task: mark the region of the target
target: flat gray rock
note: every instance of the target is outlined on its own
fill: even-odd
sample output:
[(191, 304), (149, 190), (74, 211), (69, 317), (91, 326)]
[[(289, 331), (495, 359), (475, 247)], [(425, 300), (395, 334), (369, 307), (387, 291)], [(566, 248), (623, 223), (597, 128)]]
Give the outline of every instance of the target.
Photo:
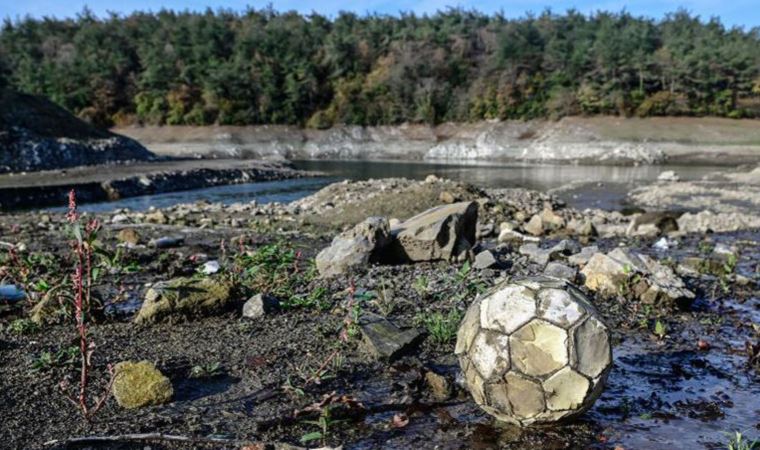
[(378, 315), (370, 314), (361, 318), (359, 326), (363, 336), (363, 345), (366, 351), (376, 358), (383, 361), (390, 362), (396, 359), (411, 348), (421, 336), (420, 331), (415, 329), (402, 330), (386, 319)]
[(490, 250), (484, 250), (476, 255), (475, 260), (473, 264), (473, 268), (478, 269), (484, 269), (495, 266), (498, 262)]
[(279, 305), (278, 299), (259, 293), (251, 297), (243, 306), (242, 313), (243, 317), (254, 319), (262, 317), (273, 312), (278, 309)]
[(562, 263), (553, 261), (548, 263), (544, 271), (545, 275), (557, 278), (561, 278), (571, 282), (575, 281), (578, 272), (576, 268), (567, 265)]

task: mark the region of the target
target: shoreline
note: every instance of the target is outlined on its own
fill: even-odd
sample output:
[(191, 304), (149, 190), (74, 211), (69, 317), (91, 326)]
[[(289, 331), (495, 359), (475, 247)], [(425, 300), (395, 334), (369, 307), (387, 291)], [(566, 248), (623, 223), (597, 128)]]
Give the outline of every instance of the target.
[(682, 164), (732, 166), (757, 163), (760, 159), (760, 120), (752, 119), (737, 120), (714, 118), (663, 117), (642, 119), (599, 116), (595, 117), (569, 117), (556, 121), (541, 120), (461, 123), (446, 123), (435, 126), (408, 124), (393, 126), (340, 126), (321, 130), (282, 125), (226, 126), (132, 126), (112, 130), (137, 140), (159, 156), (185, 157), (292, 160), (303, 159), (358, 160), (470, 164), (503, 164), (526, 163), (596, 165)]
[(0, 211), (21, 210), (32, 204), (36, 208), (65, 205), (68, 193), (72, 188), (76, 189), (78, 199), (83, 203), (114, 200), (131, 197), (261, 181), (272, 181), (313, 176), (314, 174), (294, 169), (286, 163), (278, 162), (228, 160), (177, 160), (151, 163), (142, 163), (79, 167), (73, 169), (0, 175)]

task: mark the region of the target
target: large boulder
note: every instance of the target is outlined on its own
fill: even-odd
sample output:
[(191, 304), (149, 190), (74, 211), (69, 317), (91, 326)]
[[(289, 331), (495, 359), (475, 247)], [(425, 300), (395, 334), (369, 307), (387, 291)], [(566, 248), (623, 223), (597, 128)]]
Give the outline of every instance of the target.
[(598, 253), (592, 256), (585, 265), (581, 272), (584, 277), (586, 287), (603, 295), (607, 296), (632, 294), (644, 302), (662, 306), (674, 306), (676, 302), (693, 300), (696, 295), (687, 289), (684, 283), (671, 268), (660, 263), (646, 255), (633, 252), (627, 249), (618, 248), (606, 254)]
[(549, 423), (577, 416), (590, 408), (601, 393), (612, 364), (610, 333), (599, 314), (580, 290), (566, 281), (547, 277), (534, 277), (500, 284), (474, 301), (468, 310), (459, 328), (455, 352), (459, 359), (468, 389), (479, 406), (498, 419), (522, 426), (540, 423)]
[(396, 258), (406, 261), (461, 260), (470, 256), (471, 250), (476, 241), (478, 206), (477, 202), (461, 202), (453, 204), (438, 206), (425, 211), (401, 223), (390, 231), (395, 240), (393, 247)]
[(188, 278), (179, 278), (154, 284), (147, 292), (142, 306), (134, 320), (137, 323), (152, 323), (181, 318), (192, 318), (218, 314), (228, 309), (232, 301), (232, 287), (229, 282), (215, 278), (207, 277), (198, 279)]
[(130, 409), (153, 405), (163, 404), (171, 400), (173, 393), (173, 388), (170, 380), (165, 376), (151, 363), (147, 361), (134, 362), (126, 361), (117, 364), (114, 369), (114, 379), (112, 389), (113, 394), (118, 404), (122, 407)]
[(324, 277), (334, 276), (345, 272), (350, 269), (367, 265), (377, 252), (387, 246), (391, 239), (390, 234), (390, 227), (387, 219), (383, 217), (370, 217), (353, 228), (336, 236), (329, 247), (322, 250), (316, 257), (316, 266), (320, 274)]

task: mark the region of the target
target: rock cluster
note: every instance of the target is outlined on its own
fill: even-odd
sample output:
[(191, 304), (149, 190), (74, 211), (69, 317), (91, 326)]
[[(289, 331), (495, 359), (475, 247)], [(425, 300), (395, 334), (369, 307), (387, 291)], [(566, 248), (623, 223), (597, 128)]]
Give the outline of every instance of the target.
[(622, 248), (618, 248), (606, 254), (599, 252), (590, 258), (581, 271), (585, 279), (585, 286), (591, 290), (607, 296), (631, 293), (644, 302), (668, 307), (675, 306), (677, 302), (694, 300), (695, 295), (685, 287), (684, 283), (671, 268), (660, 263), (648, 256)]
[(459, 358), (468, 388), (474, 399), (485, 411), (501, 420), (523, 426), (538, 423), (553, 422), (575, 416), (588, 409), (602, 392), (612, 361), (609, 330), (587, 298), (573, 285), (562, 280), (545, 277), (536, 277), (498, 285), (475, 301), (469, 308), (459, 328), (455, 352)]
[(322, 276), (327, 277), (337, 275), (354, 268), (365, 266), (370, 262), (410, 262), (440, 260), (461, 260), (471, 256), (471, 250), (476, 240), (476, 231), (479, 205), (475, 202), (461, 202), (431, 208), (405, 221), (390, 227), (389, 221), (382, 217), (370, 217), (353, 228), (336, 236), (329, 247), (322, 250), (316, 257), (317, 268)]

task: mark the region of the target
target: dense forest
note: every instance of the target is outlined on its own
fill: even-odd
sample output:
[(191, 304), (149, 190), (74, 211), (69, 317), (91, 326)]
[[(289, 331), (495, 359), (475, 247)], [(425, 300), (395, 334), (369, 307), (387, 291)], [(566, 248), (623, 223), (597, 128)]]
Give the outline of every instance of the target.
[(760, 116), (760, 29), (725, 28), (717, 19), (706, 21), (680, 10), (659, 20), (632, 16), (628, 13), (597, 13), (591, 16), (572, 11), (560, 15), (549, 12), (517, 19), (454, 9), (427, 16), (404, 14), (398, 16), (341, 14), (334, 18), (253, 9), (240, 13), (221, 10), (202, 13), (165, 11), (99, 18), (86, 10), (73, 19), (6, 19), (0, 34), (0, 84), (9, 84), (22, 91), (44, 95), (86, 119), (100, 125), (151, 124), (295, 124), (321, 128), (340, 123), (362, 125), (502, 119), (554, 118), (575, 114), (658, 115), (710, 115), (740, 118)]

